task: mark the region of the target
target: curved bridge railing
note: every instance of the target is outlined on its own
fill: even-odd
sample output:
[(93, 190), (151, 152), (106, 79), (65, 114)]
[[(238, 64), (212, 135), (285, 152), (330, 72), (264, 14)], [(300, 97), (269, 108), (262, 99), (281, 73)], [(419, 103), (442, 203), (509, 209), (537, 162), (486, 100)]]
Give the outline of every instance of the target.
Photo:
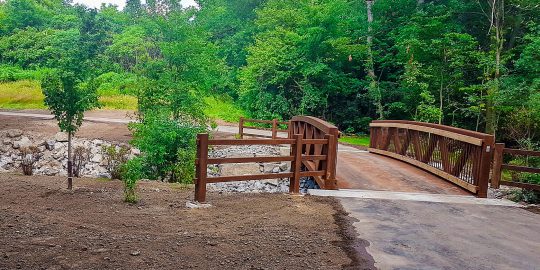
[(296, 116), (291, 119), (289, 129), (289, 139), (294, 135), (300, 134), (304, 140), (324, 139), (329, 140), (329, 144), (304, 144), (301, 151), (302, 155), (315, 156), (326, 156), (326, 160), (305, 160), (301, 163), (305, 171), (325, 171), (325, 174), (321, 176), (313, 176), (315, 180), (322, 189), (337, 189), (336, 175), (337, 153), (338, 139), (340, 134), (337, 127), (325, 121), (315, 117), (305, 116)]
[(409, 163), (439, 176), (475, 194), (479, 197), (487, 197), (487, 191), (489, 179), (494, 136), (486, 134), (448, 126), (421, 122), (382, 120), (370, 123), (370, 152), (388, 156)]

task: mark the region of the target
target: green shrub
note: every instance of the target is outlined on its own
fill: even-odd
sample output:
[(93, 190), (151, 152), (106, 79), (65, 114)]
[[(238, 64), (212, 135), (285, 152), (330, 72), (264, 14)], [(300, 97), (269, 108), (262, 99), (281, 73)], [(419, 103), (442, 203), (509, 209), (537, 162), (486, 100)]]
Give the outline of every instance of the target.
[(96, 82), (99, 86), (97, 91), (100, 96), (128, 95), (134, 95), (135, 90), (134, 90), (137, 80), (136, 75), (129, 73), (123, 73), (110, 72), (99, 75), (96, 79)]
[(130, 127), (132, 129), (134, 138), (131, 143), (141, 150), (143, 158), (143, 165), (145, 176), (154, 180), (165, 180), (172, 182), (191, 183), (194, 176), (194, 166), (196, 150), (196, 134), (203, 132), (205, 128), (189, 121), (184, 121), (174, 120), (166, 113), (147, 112), (142, 122), (131, 124)]
[(130, 203), (135, 203), (138, 201), (138, 197), (136, 193), (136, 187), (137, 181), (143, 178), (143, 158), (139, 157), (130, 160), (125, 163), (121, 166), (122, 178), (124, 185), (124, 201)]
[(21, 68), (16, 66), (6, 65), (0, 65), (0, 82), (11, 82), (23, 80), (35, 80), (39, 81), (39, 80), (43, 79), (46, 74), (54, 70), (50, 68), (40, 68), (33, 70), (25, 70)]
[(247, 116), (247, 113), (234, 103), (234, 102), (230, 97), (226, 95), (221, 96), (217, 97), (212, 96), (203, 98), (207, 106), (204, 108), (204, 112), (210, 119), (220, 119), (226, 121), (226, 122), (237, 123), (241, 117)]
[(540, 192), (534, 190), (522, 189), (516, 189), (511, 192), (511, 193), (509, 197), (510, 200), (517, 202), (536, 203), (540, 202)]

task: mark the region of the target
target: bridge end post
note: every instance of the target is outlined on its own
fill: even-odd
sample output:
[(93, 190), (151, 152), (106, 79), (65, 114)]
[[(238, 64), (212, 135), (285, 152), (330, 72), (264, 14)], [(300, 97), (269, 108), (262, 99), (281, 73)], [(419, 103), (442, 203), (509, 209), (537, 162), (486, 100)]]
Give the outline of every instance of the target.
[(487, 194), (490, 177), (491, 167), (491, 163), (493, 155), (494, 149), (494, 136), (490, 135), (485, 137), (482, 146), (482, 151), (480, 165), (480, 170), (478, 182), (478, 188), (477, 197), (483, 198), (487, 198)]
[(302, 149), (303, 144), (302, 140), (303, 135), (299, 134), (294, 135), (295, 142), (292, 148), (292, 152), (294, 159), (291, 165), (291, 170), (294, 176), (290, 178), (290, 182), (289, 193), (300, 193), (300, 173), (302, 162)]
[(335, 175), (336, 169), (337, 147), (337, 137), (333, 134), (326, 134), (325, 137), (328, 141), (326, 156), (326, 169), (325, 167), (326, 172), (324, 182), (324, 189), (333, 190), (337, 189), (337, 183)]

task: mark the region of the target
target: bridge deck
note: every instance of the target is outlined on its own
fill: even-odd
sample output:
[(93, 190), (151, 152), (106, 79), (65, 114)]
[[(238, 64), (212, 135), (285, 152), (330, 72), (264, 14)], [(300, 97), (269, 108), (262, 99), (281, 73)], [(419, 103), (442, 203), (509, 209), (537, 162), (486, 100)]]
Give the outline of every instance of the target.
[[(397, 160), (387, 157), (363, 151), (339, 151), (338, 155), (337, 170), (338, 188), (347, 189), (354, 189), (377, 190), (408, 192), (421, 192), (439, 194), (472, 195), (470, 193), (457, 186), (423, 170)], [(344, 148), (340, 144), (340, 150)]]

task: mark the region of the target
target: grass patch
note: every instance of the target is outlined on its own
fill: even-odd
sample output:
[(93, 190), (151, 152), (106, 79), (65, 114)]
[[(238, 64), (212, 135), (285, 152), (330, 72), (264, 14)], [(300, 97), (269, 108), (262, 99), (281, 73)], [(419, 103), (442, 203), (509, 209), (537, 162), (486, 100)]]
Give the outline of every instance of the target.
[(230, 97), (225, 96), (217, 97), (212, 96), (208, 97), (205, 97), (204, 100), (207, 105), (204, 110), (205, 114), (212, 119), (219, 119), (223, 120), (227, 122), (236, 123), (239, 121), (240, 117), (244, 117), (247, 115), (246, 112), (236, 105)]
[(339, 140), (339, 142), (354, 145), (364, 146), (368, 147), (370, 143), (370, 139), (369, 136), (342, 136)]
[(118, 110), (136, 110), (137, 108), (137, 97), (126, 95), (118, 94), (120, 95), (105, 96), (101, 96), (100, 95), (99, 100), (103, 107), (102, 106), (103, 109)]
[[(44, 97), (39, 82), (34, 80), (23, 80), (21, 81), (0, 83), (0, 108), (7, 109), (46, 109), (44, 102)], [(133, 110), (137, 109), (137, 98), (133, 96), (118, 94), (116, 95), (100, 96), (99, 99), (104, 109)]]
[(44, 109), (45, 107), (43, 102), (44, 96), (41, 90), (39, 82), (31, 80), (23, 80), (14, 82), (0, 83), (0, 108), (11, 109)]
[[(39, 81), (33, 80), (20, 80), (22, 81), (0, 83), (0, 108), (7, 109), (46, 109), (44, 102), (44, 96), (41, 90)], [(244, 117), (248, 114), (234, 103), (230, 97), (226, 96), (221, 96), (217, 97), (212, 96), (203, 98), (207, 106), (204, 109), (205, 114), (210, 118), (215, 120), (220, 119), (228, 122), (237, 123), (240, 117)], [(117, 110), (137, 110), (137, 99), (135, 96), (109, 91), (100, 91), (100, 95), (99, 100), (102, 105), (102, 109)]]

